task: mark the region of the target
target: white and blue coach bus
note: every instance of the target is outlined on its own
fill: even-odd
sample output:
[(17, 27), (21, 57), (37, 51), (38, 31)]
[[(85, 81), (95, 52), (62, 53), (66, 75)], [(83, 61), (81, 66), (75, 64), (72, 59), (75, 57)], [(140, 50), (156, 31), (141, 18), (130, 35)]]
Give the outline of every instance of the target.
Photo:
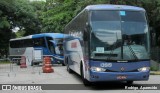
[(150, 48), (148, 24), (147, 22), (146, 13), (144, 9), (140, 7), (131, 6), (123, 5), (107, 5), (90, 5), (85, 8), (70, 22), (66, 25), (65, 30), (65, 34), (69, 34), (69, 37), (64, 40), (64, 59), (67, 66), (67, 70), (70, 72), (74, 71), (75, 72), (82, 76), (83, 82), (86, 86), (92, 82), (109, 81), (124, 81), (131, 85), (135, 81), (148, 80), (150, 71), (150, 59), (149, 54)]
[(62, 66), (66, 65), (62, 62), (64, 62), (63, 57), (63, 38), (67, 35), (65, 35), (61, 33), (44, 33), (40, 34), (36, 34), (23, 37), (22, 38), (10, 39), (10, 46), (9, 48), (10, 60), (14, 62), (17, 62), (17, 64), (21, 64), (20, 63), (21, 56), (25, 56), (26, 57), (26, 61), (27, 65), (32, 65), (41, 63), (43, 61), (43, 57), (48, 56), (50, 56), (52, 60), (52, 64), (54, 64), (58, 63), (64, 65)]

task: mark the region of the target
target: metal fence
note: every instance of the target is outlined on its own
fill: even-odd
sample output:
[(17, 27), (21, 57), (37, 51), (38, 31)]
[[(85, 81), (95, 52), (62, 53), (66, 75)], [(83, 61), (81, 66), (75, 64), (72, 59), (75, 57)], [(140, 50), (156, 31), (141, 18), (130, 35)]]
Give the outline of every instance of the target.
[(18, 75), (20, 73), (26, 74), (24, 73), (29, 74), (36, 74), (40, 75), (42, 72), (42, 65), (41, 64), (39, 65), (27, 66), (27, 68), (21, 68), (20, 65), (18, 65), (10, 60), (9, 62), (4, 63), (6, 61), (0, 61), (1, 62), (3, 63), (1, 63), (0, 64), (0, 77), (3, 76), (12, 77), (16, 77), (16, 75)]

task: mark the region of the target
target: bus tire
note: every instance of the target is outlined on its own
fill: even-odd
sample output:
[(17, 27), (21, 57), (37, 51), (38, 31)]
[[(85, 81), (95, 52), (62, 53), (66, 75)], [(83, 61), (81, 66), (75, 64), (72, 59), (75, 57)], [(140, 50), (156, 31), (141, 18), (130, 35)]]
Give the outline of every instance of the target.
[(67, 70), (70, 74), (74, 72), (70, 69), (68, 63), (67, 66)]
[(70, 74), (74, 72), (69, 68), (68, 58), (66, 58), (65, 61), (67, 64), (67, 70)]
[(90, 83), (87, 79), (84, 78), (83, 66), (81, 62), (80, 72), (81, 70), (81, 77), (84, 85), (86, 86), (90, 86), (91, 85), (91, 81)]
[(35, 65), (39, 65), (39, 63), (35, 63)]
[(63, 61), (62, 66), (66, 66), (64, 62)]
[(31, 66), (35, 65), (34, 64), (32, 60), (31, 62)]
[(17, 65), (20, 65), (20, 61), (19, 62), (18, 60)]
[(133, 84), (133, 81), (127, 81), (128, 86), (129, 85)]

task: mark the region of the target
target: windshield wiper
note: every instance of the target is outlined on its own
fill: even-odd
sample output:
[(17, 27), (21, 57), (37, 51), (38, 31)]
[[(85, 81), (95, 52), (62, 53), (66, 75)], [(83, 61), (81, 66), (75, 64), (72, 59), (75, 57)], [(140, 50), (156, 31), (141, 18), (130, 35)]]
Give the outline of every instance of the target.
[(107, 59), (108, 60), (110, 60), (112, 56), (114, 49), (114, 47), (117, 45), (114, 45), (111, 50), (111, 51), (108, 56)]
[[(116, 45), (117, 41), (113, 46), (110, 53), (109, 52), (109, 57), (107, 57), (107, 61), (108, 59), (109, 61), (112, 56), (114, 49), (115, 47), (116, 49)], [(116, 40), (118, 40), (117, 31), (116, 33)]]
[(127, 45), (135, 59), (138, 60), (139, 60), (137, 56), (130, 45)]

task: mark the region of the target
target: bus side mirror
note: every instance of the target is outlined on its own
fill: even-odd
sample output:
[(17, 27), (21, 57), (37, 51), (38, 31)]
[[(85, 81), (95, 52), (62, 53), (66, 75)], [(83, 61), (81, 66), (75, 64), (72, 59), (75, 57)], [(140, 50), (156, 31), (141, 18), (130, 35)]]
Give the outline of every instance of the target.
[(86, 22), (86, 26), (83, 33), (83, 40), (86, 41), (89, 39), (89, 32), (90, 26), (88, 22)]
[(55, 41), (51, 40), (49, 41), (53, 43), (54, 47), (58, 45), (57, 44)]
[(89, 23), (87, 21), (86, 23), (86, 28), (90, 27), (89, 26)]
[(87, 29), (84, 29), (83, 36), (83, 40), (86, 41), (90, 38), (88, 38), (88, 33)]

